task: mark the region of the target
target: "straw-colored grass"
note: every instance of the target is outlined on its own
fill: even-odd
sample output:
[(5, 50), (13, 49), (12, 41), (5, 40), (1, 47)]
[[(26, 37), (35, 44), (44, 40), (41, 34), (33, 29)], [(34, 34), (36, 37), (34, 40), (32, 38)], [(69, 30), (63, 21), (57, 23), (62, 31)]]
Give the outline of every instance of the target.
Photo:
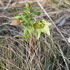
[[(29, 43), (27, 42), (22, 38), (16, 38), (8, 36), (0, 36), (0, 70), (70, 70), (70, 44), (67, 40), (67, 39), (70, 35), (70, 26), (64, 26), (57, 28), (56, 24), (55, 26), (53, 25), (56, 28), (54, 29), (50, 29), (51, 31), (51, 36), (49, 37), (45, 34), (42, 33), (40, 38), (39, 40), (33, 39), (35, 40), (33, 46), (32, 51), (30, 50)], [(4, 4), (2, 0), (0, 0), (0, 8), (2, 11), (1, 13), (4, 15), (8, 16), (12, 17), (10, 16), (16, 15), (21, 12), (22, 12), (22, 10), (18, 10), (19, 7), (23, 7), (23, 5), (24, 5), (26, 1), (30, 2), (31, 5), (34, 6), (32, 5), (38, 6), (36, 5), (40, 6), (41, 8), (44, 7), (43, 11), (40, 12), (43, 14), (45, 14), (45, 10), (47, 14), (42, 16), (39, 17), (41, 17), (46, 16), (49, 21), (54, 24), (52, 21), (58, 18), (64, 14), (67, 13), (69, 13), (69, 8), (70, 6), (69, 2), (70, 2), (69, 0), (39, 0), (41, 4), (41, 6), (39, 4), (36, 0), (17, 0), (19, 1), (15, 0), (16, 1), (12, 0), (13, 2), (14, 3), (10, 4), (11, 0), (9, 0), (9, 1), (5, 7)], [(18, 13), (12, 12), (14, 11), (8, 12), (10, 10), (8, 9), (12, 10), (12, 8), (15, 8)], [(17, 2), (18, 4), (18, 5), (16, 4)], [(68, 11), (66, 11), (67, 9)]]

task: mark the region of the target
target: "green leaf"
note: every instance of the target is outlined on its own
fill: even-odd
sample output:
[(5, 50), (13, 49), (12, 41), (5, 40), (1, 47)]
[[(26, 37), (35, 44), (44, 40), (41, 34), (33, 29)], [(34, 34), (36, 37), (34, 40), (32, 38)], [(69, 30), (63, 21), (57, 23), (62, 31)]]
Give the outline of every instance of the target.
[(37, 9), (42, 9), (39, 7), (32, 7), (30, 8)]
[(14, 16), (16, 17), (12, 17), (12, 19), (19, 19), (21, 17), (19, 16)]
[(43, 21), (41, 22), (45, 24), (44, 28), (40, 30), (43, 30), (41, 31), (47, 34), (48, 35), (50, 35), (50, 31), (49, 26), (51, 26), (51, 23), (48, 22), (44, 20), (40, 20)]
[(40, 15), (40, 11), (35, 11), (31, 14), (36, 15)]
[(36, 39), (39, 39), (40, 38), (41, 30), (39, 29), (35, 29), (33, 33), (35, 35)]
[(29, 33), (28, 30), (25, 26), (24, 29), (24, 37), (27, 42), (29, 39), (29, 35), (28, 37)]

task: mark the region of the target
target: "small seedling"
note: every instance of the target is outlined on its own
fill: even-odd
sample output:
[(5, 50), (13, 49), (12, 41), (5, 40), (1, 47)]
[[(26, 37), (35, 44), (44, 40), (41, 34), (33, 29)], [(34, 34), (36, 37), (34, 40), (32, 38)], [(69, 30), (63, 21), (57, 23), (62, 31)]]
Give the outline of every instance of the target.
[(38, 7), (30, 7), (30, 4), (28, 3), (26, 3), (24, 8), (22, 9), (24, 9), (23, 13), (19, 13), (18, 15), (13, 18), (15, 18), (19, 19), (21, 24), (23, 24), (24, 28), (23, 27), (24, 33), (23, 35), (25, 40), (28, 41), (29, 41), (31, 49), (33, 46), (33, 38), (35, 35), (36, 39), (39, 39), (40, 37), (40, 35), (42, 32), (48, 34), (46, 35), (50, 35), (50, 31), (49, 26), (51, 26), (51, 23), (50, 23), (43, 19), (38, 20), (40, 21), (35, 21), (35, 20), (34, 16), (37, 15), (38, 15), (39, 17), (40, 13), (41, 12), (37, 11), (32, 12), (31, 9), (31, 8), (34, 9), (41, 9)]
[(24, 35), (23, 35), (26, 41), (27, 40), (30, 38), (30, 35), (33, 35), (37, 38), (35, 39), (39, 39), (40, 38), (40, 34), (43, 32), (47, 34), (48, 35), (50, 35), (50, 31), (49, 26), (51, 26), (51, 23), (50, 23), (43, 19), (39, 19), (41, 20), (35, 22), (35, 20), (34, 16), (36, 15), (40, 15), (40, 13), (41, 12), (37, 11), (32, 12), (31, 9), (31, 8), (36, 9), (41, 9), (38, 7), (30, 7), (30, 4), (28, 3), (26, 3), (24, 8), (22, 9), (26, 10), (22, 12), (24, 13), (20, 13), (16, 16), (13, 18), (19, 19), (22, 25), (23, 23), (24, 27)]

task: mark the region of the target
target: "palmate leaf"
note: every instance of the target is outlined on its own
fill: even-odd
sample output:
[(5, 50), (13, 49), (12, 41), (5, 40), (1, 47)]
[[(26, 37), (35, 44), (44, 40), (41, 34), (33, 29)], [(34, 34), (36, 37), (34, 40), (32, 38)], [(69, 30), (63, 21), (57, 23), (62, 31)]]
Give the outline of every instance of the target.
[[(33, 33), (36, 36), (37, 39), (39, 39), (40, 38), (40, 35), (43, 32), (46, 33), (47, 35), (50, 35), (50, 29), (49, 29), (49, 26), (51, 26), (51, 23), (48, 22), (43, 19), (39, 21), (40, 23), (37, 22), (35, 27), (37, 26), (37, 27), (39, 27), (39, 28), (34, 28), (34, 32)], [(40, 28), (40, 26), (37, 26), (37, 24), (39, 25), (39, 24), (44, 24), (44, 27)]]
[(37, 40), (38, 39), (40, 38), (41, 30), (39, 29), (34, 29), (33, 35), (34, 34)]
[(48, 35), (50, 35), (50, 31), (49, 26), (51, 26), (51, 23), (48, 22), (44, 20), (42, 20), (42, 23), (46, 24), (45, 25), (43, 29), (40, 30)]

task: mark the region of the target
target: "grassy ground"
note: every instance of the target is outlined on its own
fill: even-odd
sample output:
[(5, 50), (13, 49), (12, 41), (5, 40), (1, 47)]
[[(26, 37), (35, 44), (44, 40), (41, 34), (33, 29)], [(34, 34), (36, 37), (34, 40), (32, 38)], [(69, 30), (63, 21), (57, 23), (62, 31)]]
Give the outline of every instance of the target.
[[(70, 70), (70, 43), (67, 41), (67, 38), (69, 38), (70, 35), (70, 26), (62, 26), (62, 27), (58, 27), (58, 28), (52, 29), (51, 27), (50, 30), (51, 30), (51, 36), (49, 37), (47, 35), (42, 33), (41, 36), (39, 40), (34, 39), (34, 44), (33, 45), (32, 51), (30, 50), (29, 43), (25, 41), (24, 38), (18, 38), (16, 37), (16, 38), (10, 36), (3, 36), (2, 35), (0, 36), (0, 70)], [(70, 1), (69, 0), (40, 0), (40, 2), (44, 8), (47, 12), (49, 14), (49, 16), (53, 21), (55, 20), (61, 16), (64, 15), (64, 14), (69, 13), (69, 7), (70, 7), (70, 4), (69, 3), (70, 3)], [(22, 9), (19, 8), (19, 7), (23, 7), (26, 1), (26, 0), (22, 0), (20, 1), (18, 0), (19, 1), (19, 4), (17, 6), (16, 3), (17, 1), (13, 2), (13, 4), (10, 4), (11, 5), (6, 7), (6, 8), (1, 8), (1, 7), (5, 7), (2, 4), (4, 4), (4, 3), (0, 3), (1, 4), (1, 7), (0, 8), (1, 8), (1, 14), (5, 15), (5, 16), (8, 16), (11, 17), (11, 16), (17, 15), (18, 13), (23, 12)], [(31, 6), (39, 6), (36, 1), (29, 1), (31, 5)], [(42, 10), (41, 13), (43, 14), (43, 16), (39, 16), (44, 18), (50, 21), (52, 23), (48, 18), (46, 18), (46, 16), (44, 16), (44, 12)], [(59, 31), (58, 31), (58, 28), (59, 28)], [(23, 1), (22, 3), (21, 1)], [(14, 5), (13, 7), (12, 5)], [(68, 10), (67, 12), (66, 10)], [(17, 12), (16, 14), (15, 12)], [(2, 0), (1, 0), (2, 1)], [(6, 1), (7, 1), (7, 0)], [(13, 1), (13, 0), (12, 0)], [(66, 39), (66, 40), (65, 40)]]

